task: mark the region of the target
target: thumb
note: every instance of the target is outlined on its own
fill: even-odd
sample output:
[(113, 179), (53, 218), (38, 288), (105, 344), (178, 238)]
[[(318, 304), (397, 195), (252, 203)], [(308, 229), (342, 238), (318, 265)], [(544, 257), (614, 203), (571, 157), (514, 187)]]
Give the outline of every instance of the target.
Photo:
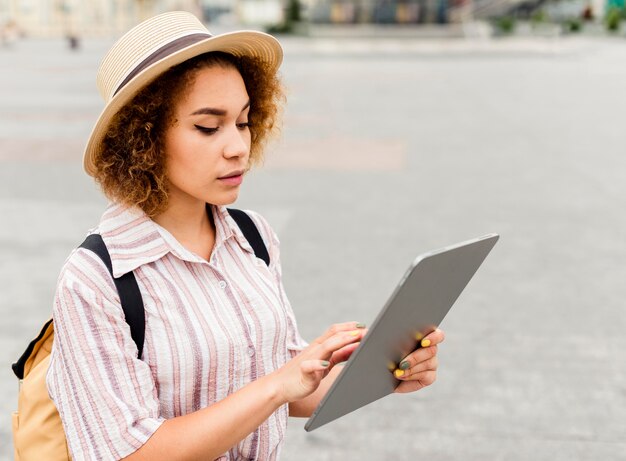
[(301, 373), (302, 371), (303, 380), (309, 384), (317, 385), (321, 380), (328, 369), (330, 365), (330, 361), (318, 360), (305, 360), (300, 365)]

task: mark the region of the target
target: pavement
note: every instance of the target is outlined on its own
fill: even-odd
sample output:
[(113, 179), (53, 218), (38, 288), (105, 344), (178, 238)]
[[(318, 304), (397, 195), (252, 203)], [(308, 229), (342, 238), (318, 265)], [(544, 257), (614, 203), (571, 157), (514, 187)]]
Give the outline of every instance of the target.
[[(281, 239), (284, 281), (304, 338), (313, 339), (332, 323), (347, 320), (371, 323), (404, 271), (418, 253), (496, 231), (502, 238), (444, 321), (447, 338), (440, 350), (440, 376), (434, 386), (414, 394), (387, 397), (309, 434), (303, 430), (304, 420), (291, 420), (283, 460), (428, 460), (446, 461), (626, 460), (626, 180), (626, 131), (624, 125), (626, 66), (626, 40), (607, 38), (538, 37), (497, 40), (283, 38), (286, 54), (282, 72), (289, 91), (283, 138), (270, 150), (265, 166), (248, 177), (237, 206), (259, 210), (274, 225)], [(98, 63), (111, 40), (84, 41), (79, 52), (71, 52), (64, 41), (29, 40), (0, 49), (0, 314), (0, 393), (0, 460), (11, 460), (10, 412), (16, 408), (17, 383), (9, 368), (49, 314), (57, 275), (68, 253), (97, 222), (106, 202), (81, 168), (82, 147), (102, 106), (94, 82)]]

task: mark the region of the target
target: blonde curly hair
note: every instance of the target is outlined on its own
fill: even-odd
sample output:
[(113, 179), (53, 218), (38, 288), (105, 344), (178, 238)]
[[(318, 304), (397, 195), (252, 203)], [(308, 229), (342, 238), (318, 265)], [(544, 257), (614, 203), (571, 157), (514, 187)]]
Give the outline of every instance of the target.
[(164, 151), (164, 133), (174, 121), (173, 113), (176, 102), (193, 83), (198, 71), (212, 66), (234, 67), (239, 71), (244, 81), (251, 102), (248, 120), (250, 124), (251, 140), (250, 167), (262, 161), (264, 147), (269, 140), (278, 135), (280, 128), (280, 119), (285, 98), (280, 78), (264, 61), (249, 57), (238, 57), (222, 52), (212, 52), (198, 56), (172, 68), (148, 85), (115, 115), (94, 158), (95, 172), (94, 177), (104, 193), (111, 200), (131, 206), (139, 206), (148, 216), (153, 217), (165, 211), (168, 205), (168, 182), (166, 172), (166, 157)]

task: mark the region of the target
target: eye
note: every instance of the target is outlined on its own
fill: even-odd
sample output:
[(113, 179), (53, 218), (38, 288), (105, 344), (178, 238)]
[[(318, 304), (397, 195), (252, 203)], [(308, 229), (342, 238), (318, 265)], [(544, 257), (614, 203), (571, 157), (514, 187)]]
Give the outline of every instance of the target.
[(203, 133), (210, 135), (216, 133), (218, 130), (218, 128), (206, 127), (199, 125), (194, 125), (196, 129)]
[(251, 123), (249, 122), (242, 122), (244, 123), (239, 123), (238, 122), (237, 127), (242, 130), (250, 127), (251, 125)]

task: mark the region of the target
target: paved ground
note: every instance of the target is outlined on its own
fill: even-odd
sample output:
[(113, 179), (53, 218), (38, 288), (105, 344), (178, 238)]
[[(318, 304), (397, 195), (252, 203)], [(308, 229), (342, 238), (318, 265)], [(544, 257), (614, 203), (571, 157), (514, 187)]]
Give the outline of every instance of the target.
[[(281, 234), (285, 282), (305, 337), (311, 339), (332, 322), (350, 319), (371, 322), (402, 272), (417, 253), (490, 232), (500, 232), (501, 241), (444, 323), (449, 338), (441, 350), (441, 377), (435, 386), (417, 394), (387, 398), (309, 434), (302, 430), (303, 421), (292, 421), (284, 452), (286, 460), (597, 460), (626, 460), (626, 212), (626, 133), (624, 122), (626, 67), (626, 41), (603, 39), (520, 39), (500, 41), (328, 40), (286, 40), (284, 75), (290, 90), (284, 137), (263, 168), (249, 178), (239, 205), (260, 210)], [(87, 42), (80, 53), (71, 54), (62, 42), (30, 42), (0, 52), (0, 315), (5, 319), (0, 328), (0, 459), (11, 459), (9, 414), (14, 408), (17, 385), (8, 368), (49, 313), (57, 273), (66, 255), (99, 217), (105, 202), (80, 169), (81, 148), (101, 107), (93, 82), (98, 62), (107, 42)]]

